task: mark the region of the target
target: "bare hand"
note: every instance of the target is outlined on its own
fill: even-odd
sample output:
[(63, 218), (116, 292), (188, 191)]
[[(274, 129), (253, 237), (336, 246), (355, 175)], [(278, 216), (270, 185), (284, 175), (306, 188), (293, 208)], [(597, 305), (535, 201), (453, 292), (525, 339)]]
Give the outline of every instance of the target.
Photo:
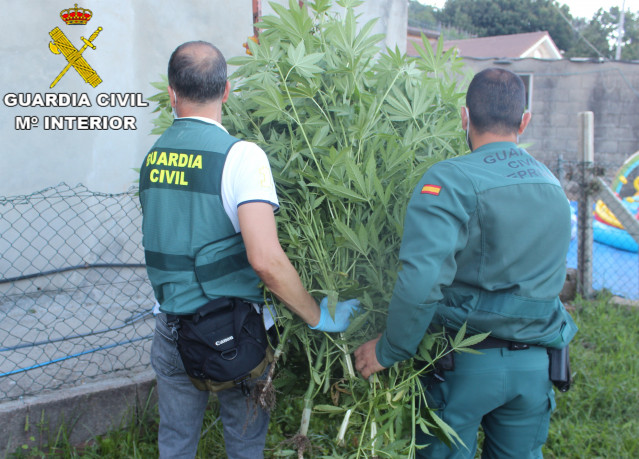
[(370, 375), (386, 368), (378, 362), (376, 355), (376, 345), (382, 335), (380, 334), (377, 338), (369, 341), (363, 344), (357, 349), (355, 350), (354, 355), (356, 360), (355, 365), (356, 368), (366, 380)]

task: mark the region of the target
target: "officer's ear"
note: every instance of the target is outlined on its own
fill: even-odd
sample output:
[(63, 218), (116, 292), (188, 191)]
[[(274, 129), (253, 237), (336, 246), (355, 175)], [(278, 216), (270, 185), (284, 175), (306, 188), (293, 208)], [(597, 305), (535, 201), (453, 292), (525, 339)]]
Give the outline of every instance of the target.
[(522, 135), (531, 120), (532, 114), (531, 116), (531, 112), (527, 111), (525, 111), (522, 116), (522, 118), (519, 129), (518, 130), (518, 135)]
[(231, 85), (229, 80), (226, 81), (225, 90), (222, 99), (222, 103), (224, 103), (226, 102), (228, 98), (230, 93)]
[(466, 106), (462, 106), (460, 110), (461, 110), (461, 120), (462, 128), (465, 132), (466, 131), (468, 130), (469, 116), (468, 109)]
[(171, 107), (176, 108), (177, 99), (176, 94), (172, 87), (171, 86), (167, 86), (167, 90), (170, 98), (170, 101)]

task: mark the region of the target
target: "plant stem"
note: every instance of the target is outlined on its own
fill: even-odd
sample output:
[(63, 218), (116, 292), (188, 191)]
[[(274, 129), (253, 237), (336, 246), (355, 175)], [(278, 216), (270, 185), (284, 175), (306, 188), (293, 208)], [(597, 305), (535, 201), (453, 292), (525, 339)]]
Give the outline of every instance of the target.
[(352, 411), (352, 409), (348, 409), (340, 427), (336, 441), (339, 446), (344, 446), (344, 439), (345, 433), (349, 423), (350, 418)]
[(288, 321), (285, 325), (282, 333), (279, 337), (279, 342), (274, 352), (274, 358), (269, 370), (264, 384), (261, 388), (259, 395), (259, 405), (263, 408), (268, 408), (267, 396), (272, 387), (272, 384), (275, 368), (282, 353), (287, 340), (288, 335), (293, 325), (293, 321)]
[(308, 388), (304, 396), (304, 405), (299, 433), (304, 436), (307, 436), (313, 403), (313, 393), (314, 393), (316, 384), (313, 375), (313, 371), (318, 373), (324, 359), (323, 358), (326, 351), (326, 344), (327, 340), (325, 338), (321, 340), (321, 345), (316, 358), (315, 363), (311, 372), (311, 376)]

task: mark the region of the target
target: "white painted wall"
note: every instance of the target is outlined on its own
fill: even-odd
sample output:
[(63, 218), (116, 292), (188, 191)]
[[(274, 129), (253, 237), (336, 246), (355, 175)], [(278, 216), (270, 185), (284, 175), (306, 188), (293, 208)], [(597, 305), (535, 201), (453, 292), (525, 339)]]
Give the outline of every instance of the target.
[[(96, 105), (96, 95), (103, 93), (142, 93), (145, 98), (157, 92), (148, 82), (159, 80), (160, 74), (165, 74), (168, 58), (177, 45), (189, 40), (202, 39), (216, 44), (227, 58), (244, 53), (243, 43), (252, 33), (252, 0), (191, 0), (185, 1), (151, 0), (31, 0), (2, 0), (3, 11), (12, 13), (0, 15), (0, 63), (0, 197), (26, 194), (63, 182), (73, 185), (81, 182), (91, 190), (112, 193), (127, 190), (138, 176), (133, 170), (156, 138), (148, 134), (152, 128), (152, 107), (100, 107)], [(52, 90), (50, 84), (67, 63), (63, 56), (51, 53), (48, 46), (50, 39), (49, 32), (57, 25), (77, 49), (82, 45), (81, 36), (88, 37), (99, 27), (104, 28), (95, 41), (96, 50), (88, 49), (82, 55), (104, 81), (95, 88), (88, 85), (72, 67)], [(359, 9), (362, 23), (370, 18), (383, 16), (374, 32), (387, 33), (386, 45), (405, 49), (407, 0), (368, 0)], [(44, 116), (131, 116), (136, 118), (136, 129), (95, 131), (71, 129), (48, 131), (43, 128)], [(7, 107), (3, 100), (9, 93), (42, 94), (49, 93), (88, 94), (92, 107)], [(79, 6), (92, 10), (93, 16), (87, 25), (67, 25), (59, 18), (60, 11), (72, 6), (77, 1)], [(40, 121), (38, 127), (27, 130), (16, 130), (16, 117), (37, 116)], [(264, 1), (263, 14), (271, 12), (268, 2)], [(277, 0), (287, 6), (289, 0)]]

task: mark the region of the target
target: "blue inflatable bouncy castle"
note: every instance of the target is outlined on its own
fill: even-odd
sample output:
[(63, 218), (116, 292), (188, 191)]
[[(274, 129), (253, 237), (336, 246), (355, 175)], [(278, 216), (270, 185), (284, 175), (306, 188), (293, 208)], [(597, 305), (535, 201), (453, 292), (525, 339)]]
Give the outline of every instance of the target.
[[(594, 213), (595, 220), (593, 223), (593, 236), (595, 241), (623, 250), (631, 252), (638, 252), (638, 246), (634, 239), (623, 229), (623, 227), (616, 217), (601, 200), (597, 201)], [(619, 198), (630, 213), (639, 219), (639, 152), (635, 152), (622, 166), (618, 172), (612, 184), (611, 188)]]

